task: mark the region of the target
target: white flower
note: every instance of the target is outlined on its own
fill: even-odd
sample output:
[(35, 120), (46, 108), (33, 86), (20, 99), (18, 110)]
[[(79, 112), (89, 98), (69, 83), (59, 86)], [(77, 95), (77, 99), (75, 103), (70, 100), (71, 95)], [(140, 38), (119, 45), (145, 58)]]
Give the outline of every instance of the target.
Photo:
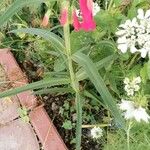
[(128, 96), (133, 96), (134, 94), (134, 92), (139, 91), (140, 87), (141, 86), (137, 85), (141, 83), (141, 78), (140, 77), (136, 77), (136, 79), (134, 76), (133, 80), (130, 80), (130, 79), (126, 77), (124, 80), (124, 85), (125, 83), (124, 89), (127, 93)]
[(125, 44), (120, 44), (118, 45), (118, 49), (120, 49), (122, 53), (126, 53), (128, 48), (128, 45), (124, 43)]
[(137, 84), (141, 83), (141, 77), (139, 75), (138, 77), (135, 78), (135, 76), (132, 81), (133, 84)]
[[(93, 2), (93, 11), (92, 12), (94, 17), (100, 10), (100, 6), (97, 4), (99, 3)], [(77, 8), (76, 13), (77, 17), (81, 19), (82, 19), (82, 14), (80, 10), (78, 9)]]
[(81, 11), (78, 9), (76, 9), (76, 14), (78, 18), (82, 18)]
[(129, 84), (130, 82), (129, 78), (125, 77), (124, 82), (125, 84)]
[(150, 117), (147, 113), (145, 109), (140, 106), (137, 108), (134, 102), (125, 100), (122, 100), (121, 104), (119, 104), (120, 111), (121, 110), (125, 111), (124, 112), (123, 114), (125, 118), (125, 119), (129, 120), (130, 119), (134, 119), (138, 122), (145, 121), (147, 124), (149, 121)]
[(148, 121), (150, 118), (150, 117), (147, 113), (145, 109), (141, 107), (138, 108), (133, 111), (133, 116), (137, 122), (141, 122), (142, 120), (146, 122), (146, 123), (150, 122)]
[(127, 90), (126, 91), (128, 96), (133, 96), (134, 94), (134, 90), (133, 89), (129, 89)]
[(118, 30), (116, 33), (117, 37), (118, 35), (117, 45), (118, 43), (118, 48), (122, 53), (126, 53), (128, 49), (131, 53), (133, 53), (137, 52), (141, 53), (141, 57), (144, 58), (149, 54), (150, 55), (150, 19), (150, 10), (147, 10), (144, 14), (144, 10), (139, 8), (137, 17), (136, 17), (131, 20), (127, 19), (125, 23), (120, 25)]
[(99, 3), (93, 2), (93, 16), (95, 16), (100, 10), (100, 6), (97, 4)]
[(134, 107), (134, 103), (132, 101), (128, 101), (123, 99), (121, 100), (121, 104), (119, 104), (119, 106), (120, 110), (132, 110)]
[(143, 20), (141, 19), (146, 19), (150, 18), (150, 10), (147, 10), (144, 16), (144, 10), (142, 9), (138, 9), (138, 13), (137, 18)]
[(134, 90), (135, 91), (139, 91), (140, 87), (139, 85), (135, 85), (133, 86)]
[(103, 133), (103, 130), (99, 127), (95, 127), (91, 129), (91, 135), (92, 137), (97, 139), (98, 138), (102, 137)]

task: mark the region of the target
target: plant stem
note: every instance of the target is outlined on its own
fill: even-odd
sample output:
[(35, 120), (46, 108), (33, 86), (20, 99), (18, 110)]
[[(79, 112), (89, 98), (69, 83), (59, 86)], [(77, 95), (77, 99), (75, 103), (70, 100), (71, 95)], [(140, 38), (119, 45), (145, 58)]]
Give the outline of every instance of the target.
[(66, 52), (68, 63), (69, 72), (71, 81), (71, 85), (72, 87), (75, 92), (76, 98), (75, 97), (76, 111), (77, 117), (76, 134), (76, 150), (80, 150), (81, 144), (81, 139), (82, 127), (81, 129), (82, 123), (82, 105), (80, 93), (79, 87), (79, 83), (76, 78), (74, 71), (72, 59), (71, 47), (70, 42), (70, 28), (69, 23), (66, 23), (66, 25), (64, 25), (64, 36), (65, 42)]
[(113, 0), (110, 0), (108, 8), (108, 10), (110, 10), (113, 4)]
[(127, 70), (129, 70), (131, 66), (132, 66), (136, 59), (138, 55), (138, 53), (135, 54), (135, 55), (131, 60), (127, 67)]
[(130, 150), (130, 131), (132, 123), (130, 120), (126, 133), (127, 135), (127, 149)]
[(79, 86), (74, 73), (72, 61), (71, 54), (70, 38), (70, 29), (69, 25), (65, 25), (64, 28), (64, 34), (65, 42), (66, 52), (68, 63), (69, 71), (71, 80), (71, 84), (73, 89), (75, 92), (79, 92)]
[(94, 125), (82, 125), (82, 128), (88, 128), (101, 127), (107, 127), (112, 125), (110, 124), (98, 124)]

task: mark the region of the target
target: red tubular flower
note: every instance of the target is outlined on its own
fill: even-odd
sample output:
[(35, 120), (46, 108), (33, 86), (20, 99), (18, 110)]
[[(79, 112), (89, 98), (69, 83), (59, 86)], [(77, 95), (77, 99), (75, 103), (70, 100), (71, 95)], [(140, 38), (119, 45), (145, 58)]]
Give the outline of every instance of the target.
[[(95, 29), (96, 28), (96, 24), (93, 17), (93, 0), (79, 0), (80, 8), (82, 16), (82, 20), (81, 22), (77, 16), (75, 9), (72, 11), (73, 25), (76, 31), (78, 31), (82, 29), (85, 31), (91, 31)], [(62, 6), (60, 21), (61, 25), (63, 26), (67, 23), (69, 23), (68, 16), (68, 10), (69, 4), (67, 0)]]
[(92, 11), (93, 9), (93, 1), (91, 0), (79, 0), (80, 8), (82, 15), (83, 22), (82, 20), (81, 24), (81, 28), (86, 31), (94, 30), (96, 28), (96, 24), (94, 20)]
[(81, 25), (76, 14), (76, 10), (73, 10), (73, 24), (75, 31), (79, 31), (81, 29)]

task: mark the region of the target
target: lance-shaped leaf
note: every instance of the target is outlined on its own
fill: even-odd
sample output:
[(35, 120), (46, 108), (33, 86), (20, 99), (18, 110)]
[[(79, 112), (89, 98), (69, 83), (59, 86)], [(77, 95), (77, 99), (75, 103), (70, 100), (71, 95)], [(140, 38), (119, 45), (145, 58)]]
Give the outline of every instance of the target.
[(94, 85), (97, 90), (101, 96), (106, 106), (112, 113), (117, 123), (117, 124), (121, 125), (121, 127), (125, 129), (125, 124), (124, 120), (121, 115), (121, 114), (118, 109), (114, 99), (107, 88), (95, 65), (89, 57), (82, 53), (78, 52), (73, 55), (73, 60), (77, 63), (84, 68), (85, 71), (88, 76), (88, 77)]
[(51, 79), (46, 79), (39, 81), (29, 84), (28, 84), (24, 86), (13, 89), (8, 90), (4, 92), (1, 92), (0, 94), (0, 98), (10, 96), (15, 95), (22, 92), (29, 90), (40, 89), (45, 87), (49, 87), (57, 85), (69, 84), (70, 82), (70, 80), (65, 78), (49, 78)]

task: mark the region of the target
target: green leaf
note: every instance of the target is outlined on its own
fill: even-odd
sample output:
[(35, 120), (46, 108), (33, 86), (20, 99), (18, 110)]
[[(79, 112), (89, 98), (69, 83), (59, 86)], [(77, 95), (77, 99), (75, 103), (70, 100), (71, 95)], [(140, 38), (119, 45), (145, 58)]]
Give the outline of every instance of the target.
[(94, 63), (96, 61), (98, 61), (106, 57), (114, 54), (115, 52), (116, 51), (117, 51), (116, 45), (111, 41), (109, 40), (102, 40), (100, 41), (96, 44), (92, 46), (90, 54), (90, 59), (91, 57), (93, 61), (94, 59)]
[(71, 130), (72, 128), (72, 124), (70, 120), (66, 120), (63, 124), (62, 127), (65, 129)]
[(84, 47), (90, 45), (94, 40), (90, 37), (92, 37), (92, 32), (87, 32), (81, 31), (77, 32), (73, 31), (71, 33), (70, 39), (71, 37), (71, 48), (73, 53), (78, 51), (78, 50), (83, 48)]
[[(96, 68), (99, 70), (104, 67), (107, 66), (108, 66), (109, 63), (114, 60), (118, 58), (117, 57), (114, 53), (114, 55), (111, 55), (95, 63)], [(82, 67), (76, 74), (77, 80), (80, 81), (86, 79), (88, 77), (84, 69)]]
[(11, 31), (11, 33), (16, 33), (20, 32), (27, 33), (34, 35), (37, 35), (45, 39), (50, 42), (53, 47), (61, 54), (64, 60), (66, 60), (66, 57), (64, 55), (65, 47), (64, 40), (52, 32), (49, 31), (44, 29), (32, 28), (24, 28), (20, 29)]
[(115, 6), (119, 6), (122, 2), (121, 0), (114, 0)]
[(41, 3), (46, 1), (44, 0), (16, 0), (7, 10), (7, 11), (3, 13), (4, 14), (0, 16), (0, 27), (6, 22), (16, 13), (25, 6), (28, 5), (36, 4)]
[(54, 86), (56, 85), (69, 84), (70, 80), (65, 78), (49, 78), (51, 79), (46, 79), (32, 83), (24, 86), (13, 89), (8, 90), (4, 92), (1, 92), (0, 94), (0, 98), (8, 96), (11, 96), (25, 91), (30, 90), (39, 89), (41, 88)]
[(121, 21), (124, 17), (120, 12), (115, 10), (116, 11), (112, 10), (110, 13), (110, 11), (106, 11), (102, 10), (95, 16), (96, 24), (100, 27), (105, 31), (107, 32), (108, 31), (110, 33), (115, 33), (117, 29), (117, 28)]
[(97, 90), (103, 99), (103, 100), (105, 104), (109, 109), (112, 113), (114, 117), (117, 122), (117, 123), (121, 125), (121, 127), (125, 129), (125, 123), (123, 118), (122, 117), (120, 112), (117, 107), (116, 103), (114, 99), (111, 95), (105, 84), (96, 67), (89, 57), (88, 58), (85, 54), (81, 53), (78, 52), (73, 55), (73, 60), (81, 66), (83, 67), (86, 73), (91, 81), (94, 85)]
[(54, 88), (44, 89), (33, 92), (36, 94), (40, 94), (38, 95), (45, 94), (55, 94), (53, 93), (58, 94), (56, 93), (61, 94), (70, 93), (74, 93), (73, 89), (71, 88), (64, 88), (52, 87)]
[(54, 71), (56, 72), (60, 72), (65, 70), (66, 68), (66, 66), (64, 60), (60, 57), (59, 57), (55, 60), (54, 65)]
[(83, 93), (83, 95), (93, 100), (93, 102), (94, 100), (96, 104), (99, 104), (103, 106), (104, 108), (104, 104), (99, 100), (101, 99), (99, 99), (94, 95), (90, 92), (86, 90), (84, 90)]

